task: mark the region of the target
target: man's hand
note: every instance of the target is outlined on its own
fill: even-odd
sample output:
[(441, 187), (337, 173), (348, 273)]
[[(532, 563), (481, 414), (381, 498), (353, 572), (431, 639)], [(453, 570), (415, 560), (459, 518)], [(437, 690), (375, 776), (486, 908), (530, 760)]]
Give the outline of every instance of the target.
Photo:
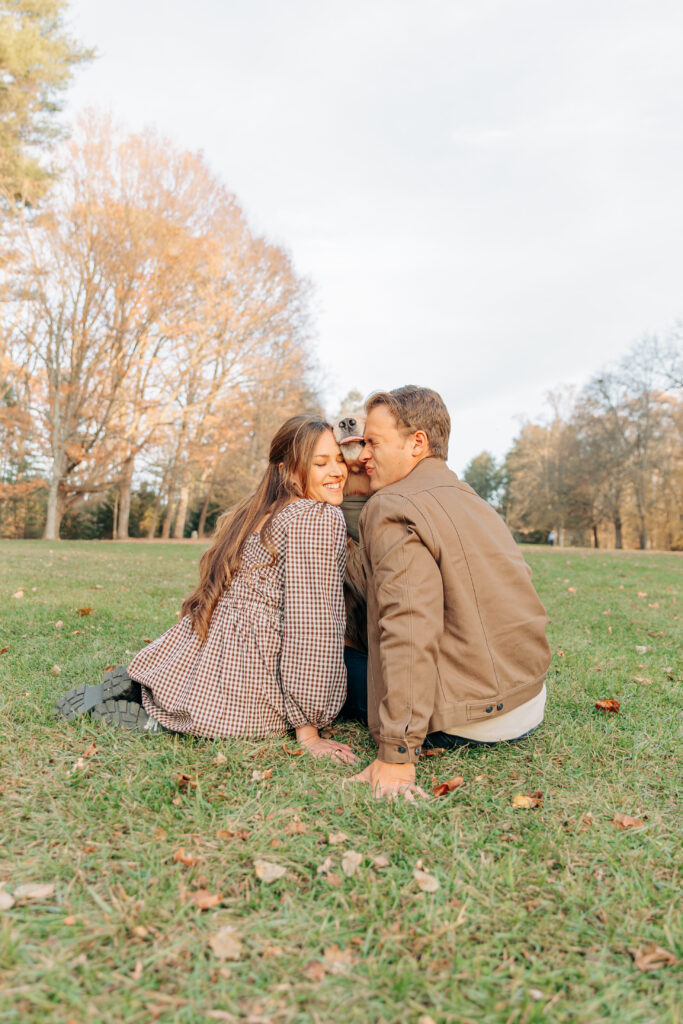
[(347, 744), (341, 743), (331, 739), (322, 738), (315, 727), (308, 725), (295, 729), (298, 742), (315, 758), (326, 756), (343, 763), (350, 764), (357, 762), (358, 758)]
[(402, 796), (409, 801), (414, 802), (416, 794), (423, 798), (428, 798), (427, 793), (415, 784), (415, 765), (411, 763), (401, 764), (390, 763), (375, 759), (369, 766), (348, 781), (353, 782), (367, 782), (372, 786), (373, 795), (377, 798), (386, 797), (391, 799)]

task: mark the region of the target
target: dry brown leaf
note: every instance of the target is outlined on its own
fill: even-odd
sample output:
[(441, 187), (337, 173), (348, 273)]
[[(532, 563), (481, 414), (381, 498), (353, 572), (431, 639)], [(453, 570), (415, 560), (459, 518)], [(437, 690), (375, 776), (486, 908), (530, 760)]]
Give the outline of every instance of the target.
[(329, 973), (334, 974), (342, 973), (347, 970), (357, 962), (358, 958), (355, 956), (350, 948), (342, 949), (336, 944), (325, 948), (323, 955), (323, 960)]
[(542, 806), (543, 800), (543, 795), (541, 791), (536, 791), (529, 795), (516, 794), (511, 801), (511, 807), (518, 809), (528, 809)]
[(180, 796), (176, 796), (171, 801), (173, 805), (178, 806), (182, 806), (182, 800)]
[(328, 843), (331, 845), (338, 845), (348, 841), (348, 836), (344, 832), (340, 831), (339, 832), (328, 834)]
[(263, 771), (257, 770), (252, 771), (252, 781), (262, 781), (267, 780), (271, 778), (274, 770), (270, 768)]
[(622, 830), (639, 828), (645, 825), (646, 823), (644, 819), (630, 816), (617, 811), (615, 815), (612, 823)]
[(223, 898), (222, 894), (213, 894), (203, 888), (201, 888), (190, 893), (190, 898), (198, 908), (203, 911), (214, 907), (220, 904)]
[(446, 748), (427, 748), (422, 751), (423, 756), (431, 757), (438, 756), (446, 752)]
[(286, 868), (278, 864), (263, 860), (254, 860), (254, 870), (258, 878), (265, 883), (270, 883), (282, 877), (286, 874)]
[(323, 980), (327, 973), (327, 967), (319, 961), (310, 961), (302, 970), (307, 979), (314, 982), (319, 982)]
[(32, 901), (38, 901), (46, 899), (53, 895), (56, 887), (56, 883), (30, 883), (28, 884), (23, 884), (15, 888), (13, 895), (15, 900)]
[(67, 926), (74, 926), (77, 922), (76, 916), (70, 914), (64, 917), (63, 922)]
[(24, 591), (20, 587), (12, 596), (13, 599), (23, 599), (24, 595)]
[(195, 866), (201, 861), (202, 857), (190, 853), (186, 853), (184, 848), (180, 848), (174, 852), (172, 858), (174, 862), (179, 862), (188, 867)]
[(642, 971), (651, 971), (674, 965), (678, 962), (674, 954), (664, 948), (654, 945), (650, 945), (639, 950), (633, 948), (629, 950), (632, 957), (637, 968)]
[(363, 860), (363, 855), (356, 851), (350, 850), (344, 853), (341, 864), (343, 873), (348, 877), (352, 877), (360, 866)]
[(413, 872), (413, 876), (420, 890), (424, 892), (434, 892), (438, 890), (439, 886), (439, 881), (435, 876), (417, 867)]
[(643, 684), (651, 684), (653, 679), (646, 677), (638, 676), (634, 676), (633, 679), (635, 682)]
[(228, 760), (227, 756), (221, 752), (220, 752), (213, 758), (212, 763), (215, 765), (220, 765), (225, 764)]
[(144, 940), (149, 934), (149, 929), (142, 925), (138, 925), (133, 928), (133, 933), (136, 937)]
[(168, 838), (168, 834), (166, 830), (165, 830), (159, 826), (156, 826), (153, 832), (153, 838), (157, 841), (162, 841)]
[(427, 1014), (421, 1014), (417, 1020), (417, 1024), (436, 1024), (434, 1018)]
[(235, 961), (241, 959), (243, 952), (243, 944), (236, 930), (233, 926), (227, 925), (220, 929), (209, 938), (209, 944), (213, 952), (217, 959)]
[(325, 874), (331, 870), (333, 859), (330, 855), (316, 868), (318, 874)]
[(464, 783), (464, 778), (461, 776), (451, 778), (446, 781), (433, 786), (433, 792), (435, 797), (438, 797), (446, 795), (460, 786)]
[(606, 699), (595, 702), (596, 709), (610, 713), (618, 713), (620, 708), (619, 702), (614, 699)]
[(77, 609), (77, 613), (80, 617), (84, 617), (89, 616), (93, 613), (93, 609), (88, 606), (82, 607), (84, 608)]
[(649, 649), (649, 645), (637, 645), (636, 644), (635, 649), (637, 653), (642, 654), (646, 653)]
[(372, 858), (373, 865), (375, 869), (380, 870), (389, 866), (390, 866), (390, 862), (388, 858), (384, 855), (380, 855)]
[(0, 649), (0, 655), (7, 653), (9, 649), (8, 647), (2, 647), (4, 648)]
[[(54, 624), (54, 628), (58, 630), (60, 630), (63, 628), (64, 624), (63, 620), (57, 620)], [(110, 666), (113, 667), (115, 666)]]
[(250, 837), (249, 831), (245, 829), (232, 830), (224, 829), (219, 829), (216, 834), (217, 838), (227, 840), (235, 838), (244, 841), (248, 840)]
[(96, 742), (94, 740), (85, 750), (82, 756), (85, 758), (89, 758), (96, 755), (98, 751), (97, 750)]
[(193, 788), (196, 788), (198, 784), (198, 780), (183, 772), (176, 772), (176, 781), (178, 788), (182, 791), (186, 791)]
[(60, 666), (55, 664), (56, 665), (52, 665), (50, 671), (53, 676), (59, 676), (61, 673), (61, 668)]
[(133, 969), (130, 974), (130, 978), (135, 981), (139, 981), (142, 977), (143, 973), (143, 964), (142, 959), (138, 958)]
[(283, 749), (285, 753), (291, 756), (301, 756), (304, 752), (300, 749), (291, 749), (285, 744), (283, 744)]
[(14, 905), (14, 899), (12, 895), (8, 892), (3, 889), (0, 889), (0, 912), (8, 910)]
[(338, 887), (342, 885), (342, 877), (335, 873), (336, 872), (328, 871), (324, 877), (326, 882), (334, 887)]
[(299, 821), (294, 821), (287, 824), (285, 828), (285, 833), (293, 835), (298, 834), (306, 834), (309, 830), (309, 826)]

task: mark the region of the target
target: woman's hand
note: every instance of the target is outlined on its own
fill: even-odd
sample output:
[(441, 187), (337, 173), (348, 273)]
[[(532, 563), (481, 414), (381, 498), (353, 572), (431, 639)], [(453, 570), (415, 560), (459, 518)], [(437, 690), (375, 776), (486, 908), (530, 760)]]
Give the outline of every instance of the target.
[(299, 743), (314, 757), (328, 757), (346, 764), (356, 763), (358, 759), (349, 746), (331, 739), (321, 738), (317, 729), (310, 724), (296, 729), (296, 736)]

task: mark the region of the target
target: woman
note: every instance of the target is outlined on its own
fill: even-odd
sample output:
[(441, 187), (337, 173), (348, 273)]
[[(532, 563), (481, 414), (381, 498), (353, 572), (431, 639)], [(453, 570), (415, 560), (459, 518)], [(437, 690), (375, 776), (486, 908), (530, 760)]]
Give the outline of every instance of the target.
[[(256, 491), (219, 519), (212, 545), (200, 559), (200, 583), (183, 603), (179, 622), (135, 656), (117, 691), (104, 690), (111, 697), (92, 708), (94, 718), (137, 729), (164, 728), (203, 737), (260, 737), (285, 734), (294, 727), (298, 742), (314, 756), (331, 756), (346, 762), (356, 760), (349, 746), (319, 736), (319, 729), (333, 721), (345, 701), (346, 679), (343, 657), (345, 622), (343, 590), (347, 535), (340, 507), (347, 474), (345, 462), (328, 424), (319, 418), (296, 416), (284, 423), (271, 442), (268, 467)], [(120, 698), (135, 696), (135, 683), (140, 684), (141, 706)]]

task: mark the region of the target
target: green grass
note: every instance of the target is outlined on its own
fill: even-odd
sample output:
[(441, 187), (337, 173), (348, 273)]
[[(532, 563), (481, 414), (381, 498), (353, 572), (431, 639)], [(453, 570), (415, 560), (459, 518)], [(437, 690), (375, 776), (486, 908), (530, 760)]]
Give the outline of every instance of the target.
[[(165, 735), (136, 736), (51, 716), (56, 696), (79, 681), (96, 681), (107, 664), (126, 663), (139, 646), (174, 623), (181, 599), (195, 579), (199, 548), (192, 544), (1, 542), (0, 588), (0, 715), (2, 766), (0, 781), (0, 880), (11, 894), (20, 883), (55, 882), (53, 895), (0, 912), (0, 1022), (193, 1022), (208, 1021), (417, 1024), (423, 1014), (439, 1023), (618, 1021), (622, 1024), (677, 1021), (676, 967), (638, 971), (628, 950), (656, 945), (682, 956), (676, 909), (680, 852), (676, 798), (680, 680), (680, 555), (526, 549), (548, 615), (552, 651), (546, 723), (531, 739), (517, 746), (455, 752), (422, 760), (417, 773), (422, 786), (462, 773), (466, 784), (445, 798), (417, 804), (374, 802), (365, 790), (340, 786), (350, 769), (285, 754), (282, 741), (213, 743)], [(222, 963), (212, 954), (208, 940), (224, 924), (234, 925), (244, 945), (241, 960)], [(359, 725), (345, 723), (335, 731), (368, 761), (374, 749)], [(253, 865), (259, 857), (285, 866), (288, 874), (270, 885), (257, 881)], [(419, 859), (441, 882), (437, 893), (421, 893), (412, 875)], [(189, 897), (199, 886), (223, 895), (221, 905), (201, 913)], [(540, 810), (512, 810), (512, 795), (539, 790), (545, 795)], [(344, 877), (339, 864), (345, 847), (366, 857), (354, 877)], [(612, 823), (616, 811), (644, 818), (644, 827), (622, 832)], [(593, 703), (604, 696), (620, 700), (619, 715), (600, 714)], [(94, 739), (99, 750), (82, 771), (71, 767)], [(202, 859), (190, 868), (171, 859), (180, 846)], [(337, 885), (315, 869), (330, 855)], [(186, 772), (198, 784), (180, 792), (175, 773)], [(342, 845), (328, 845), (328, 834), (342, 830), (350, 839)], [(389, 857), (390, 866), (378, 872), (370, 857)], [(272, 768), (272, 778), (255, 781), (252, 773)]]

